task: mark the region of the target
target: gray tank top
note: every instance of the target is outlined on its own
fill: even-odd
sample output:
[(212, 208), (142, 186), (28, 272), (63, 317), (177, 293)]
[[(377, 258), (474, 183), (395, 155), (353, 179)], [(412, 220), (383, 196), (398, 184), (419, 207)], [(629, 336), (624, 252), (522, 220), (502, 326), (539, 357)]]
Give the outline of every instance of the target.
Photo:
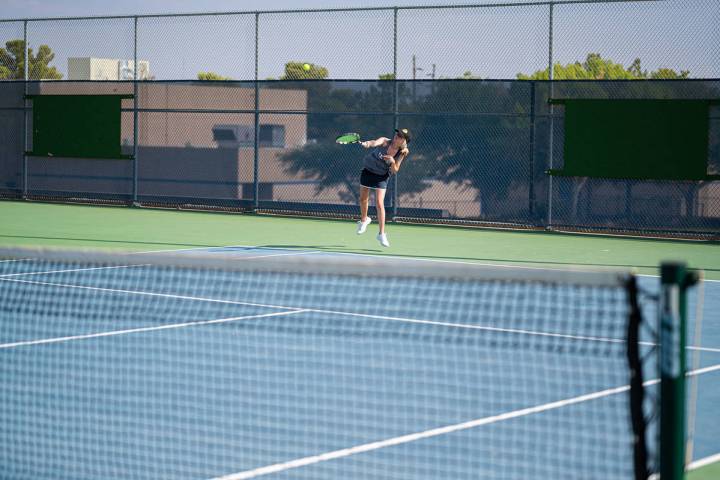
[[(390, 167), (382, 157), (387, 154), (388, 147), (374, 147), (364, 158), (364, 168), (378, 175), (389, 175)], [(394, 158), (396, 158), (401, 154), (400, 148)]]

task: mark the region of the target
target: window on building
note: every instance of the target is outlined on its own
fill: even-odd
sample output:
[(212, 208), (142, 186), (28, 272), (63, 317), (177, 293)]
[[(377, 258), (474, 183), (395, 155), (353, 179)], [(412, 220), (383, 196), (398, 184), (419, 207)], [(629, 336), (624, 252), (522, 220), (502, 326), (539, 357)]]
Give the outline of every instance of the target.
[(285, 125), (264, 124), (266, 125), (260, 125), (259, 138), (259, 143), (260, 147), (266, 147), (285, 148)]

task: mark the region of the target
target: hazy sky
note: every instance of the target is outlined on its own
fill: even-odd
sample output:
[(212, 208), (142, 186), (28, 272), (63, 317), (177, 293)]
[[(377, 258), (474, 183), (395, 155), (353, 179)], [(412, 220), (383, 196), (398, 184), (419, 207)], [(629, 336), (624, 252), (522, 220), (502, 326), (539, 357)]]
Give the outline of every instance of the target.
[[(192, 12), (246, 11), (331, 8), (401, 6), (414, 5), (438, 5), (500, 3), (496, 0), (455, 1), (457, 2), (431, 0), (270, 0), (206, 0), (200, 1), (178, 0), (116, 0), (112, 1), (102, 0), (1, 0), (2, 10), (0, 18), (27, 18), (67, 16), (123, 15)], [(512, 3), (527, 3), (535, 0), (513, 0)]]
[[(669, 0), (661, 2), (646, 2), (587, 5), (559, 5), (554, 8), (553, 57), (557, 63), (583, 61), (588, 53), (595, 52), (627, 66), (639, 56), (645, 69), (670, 68), (690, 71), (692, 77), (720, 78), (720, 0)], [(436, 77), (454, 78), (468, 71), (485, 78), (515, 78), (516, 73), (527, 73), (547, 67), (549, 48), (549, 7), (545, 5), (425, 10), (401, 10), (398, 16), (398, 48), (397, 69), (399, 78), (413, 78), (412, 57), (416, 57), (416, 78), (429, 78), (434, 68)], [(287, 60), (315, 63), (329, 68), (331, 78), (373, 78), (393, 70), (393, 11), (335, 13), (269, 14), (260, 16), (259, 78), (279, 77)], [(143, 18), (138, 21), (138, 59), (150, 61), (150, 71), (158, 79), (194, 79), (199, 71), (211, 71), (237, 79), (254, 79), (255, 15)], [(193, 1), (171, 0), (73, 0), (55, 1), (33, 0), (0, 0), (1, 19), (45, 18), (52, 17), (275, 10), (422, 5), (447, 5), (455, 3), (423, 0), (250, 0), (242, 1), (220, 0)], [(132, 58), (134, 26), (131, 19), (30, 22), (28, 28), (29, 46), (50, 45), (56, 55), (53, 65), (66, 74), (68, 57)], [(22, 36), (22, 22), (0, 22), (0, 43)], [(500, 0), (482, 0), (458, 4), (496, 3)]]

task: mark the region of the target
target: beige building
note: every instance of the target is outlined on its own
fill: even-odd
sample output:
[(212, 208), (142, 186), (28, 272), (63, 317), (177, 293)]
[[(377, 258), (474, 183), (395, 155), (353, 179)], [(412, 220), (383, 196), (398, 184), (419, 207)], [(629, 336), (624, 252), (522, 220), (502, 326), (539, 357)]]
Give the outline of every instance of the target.
[[(254, 113), (226, 113), (230, 111), (254, 111), (254, 87), (245, 84), (194, 81), (190, 82), (143, 82), (138, 89), (138, 105), (141, 110), (138, 119), (138, 195), (195, 199), (252, 199), (254, 168)], [(317, 192), (317, 181), (302, 172), (290, 173), (279, 157), (290, 149), (303, 147), (308, 142), (306, 114), (264, 113), (260, 115), (259, 155), (260, 200), (296, 203), (321, 203), (355, 207), (350, 190), (358, 188), (357, 183)], [(130, 160), (44, 159), (32, 170), (34, 189), (45, 190), (132, 194), (132, 164)], [(461, 217), (479, 217), (483, 208), (477, 198), (477, 190), (468, 184), (450, 184), (431, 180), (426, 191), (412, 195), (400, 195), (400, 207), (439, 210)], [(260, 93), (260, 110), (304, 112), (307, 108), (307, 91), (302, 89), (261, 88)], [(49, 82), (42, 85), (42, 94), (133, 94), (133, 83), (81, 83)], [(124, 153), (132, 154), (134, 113), (127, 111), (122, 114), (121, 139)], [(133, 99), (124, 99), (122, 109), (133, 109)], [(357, 156), (358, 178), (362, 158)]]
[[(68, 80), (134, 80), (134, 60), (128, 60), (110, 59), (86, 57), (72, 57), (68, 59)], [(149, 61), (138, 61), (138, 79), (143, 80), (151, 79)]]

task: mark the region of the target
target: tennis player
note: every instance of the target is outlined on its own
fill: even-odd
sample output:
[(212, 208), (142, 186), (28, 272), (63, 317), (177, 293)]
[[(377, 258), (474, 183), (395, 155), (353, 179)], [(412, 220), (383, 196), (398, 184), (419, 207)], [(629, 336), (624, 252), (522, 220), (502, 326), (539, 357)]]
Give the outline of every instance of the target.
[(369, 190), (375, 190), (376, 205), (379, 228), (377, 239), (383, 247), (390, 247), (385, 230), (385, 213), (384, 202), (389, 176), (398, 172), (403, 161), (409, 153), (407, 146), (410, 141), (411, 135), (407, 128), (396, 129), (392, 139), (384, 137), (373, 140), (361, 142), (362, 147), (373, 150), (364, 157), (364, 166), (360, 178), (360, 209), (361, 217), (357, 229), (357, 234), (363, 234), (372, 219), (368, 216)]

